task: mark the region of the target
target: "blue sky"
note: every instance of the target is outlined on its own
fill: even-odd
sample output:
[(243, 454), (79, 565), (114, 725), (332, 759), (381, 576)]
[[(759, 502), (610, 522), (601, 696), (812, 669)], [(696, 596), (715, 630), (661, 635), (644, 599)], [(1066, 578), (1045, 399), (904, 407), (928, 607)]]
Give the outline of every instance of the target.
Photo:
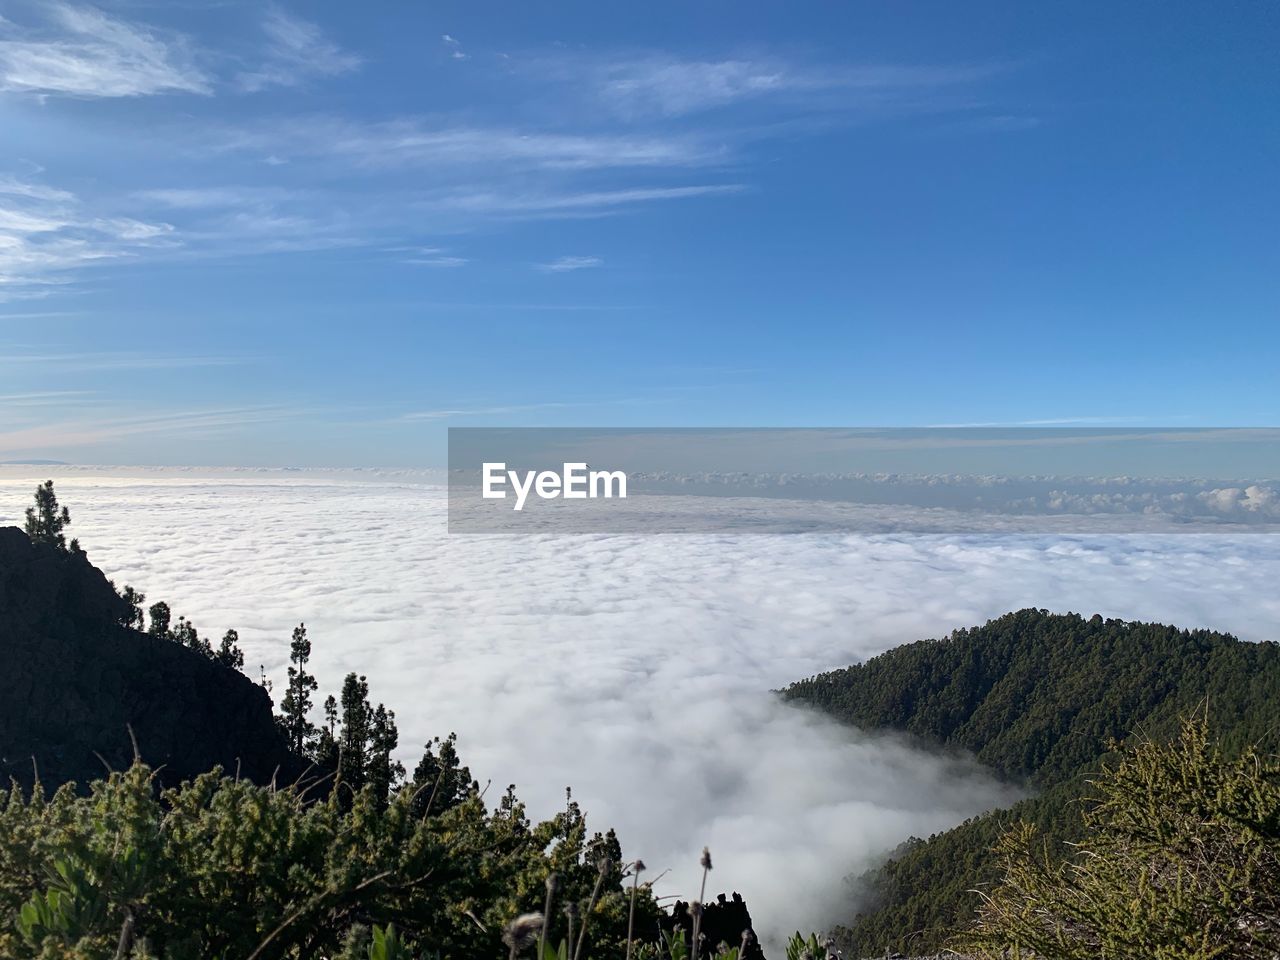
[(0, 460), (43, 457), (98, 463), (411, 465), (439, 463), (447, 425), (910, 425), (1014, 423), (1273, 425), (1279, 420), (1280, 194), (1280, 15), (1271, 4), (1129, 3), (554, 4), (118, 3), (90, 6), (0, 2)]

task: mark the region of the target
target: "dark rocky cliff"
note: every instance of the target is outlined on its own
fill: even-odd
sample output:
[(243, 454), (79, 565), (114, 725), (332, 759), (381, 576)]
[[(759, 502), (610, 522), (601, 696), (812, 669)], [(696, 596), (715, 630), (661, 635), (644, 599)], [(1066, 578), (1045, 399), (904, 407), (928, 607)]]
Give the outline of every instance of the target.
[[(703, 917), (700, 927), (701, 948), (698, 957), (711, 957), (720, 944), (740, 948), (740, 960), (766, 960), (745, 902), (739, 893), (733, 892), (731, 900), (722, 893), (714, 900), (703, 905)], [(688, 903), (677, 899), (670, 914), (658, 921), (663, 930), (669, 933), (683, 929), (685, 936), (685, 942), (691, 944), (694, 922)], [(744, 936), (750, 930), (750, 937)]]
[(47, 788), (72, 780), (82, 784), (105, 774), (104, 761), (116, 770), (128, 766), (133, 757), (132, 729), (141, 758), (154, 767), (162, 767), (161, 780), (168, 785), (219, 765), (259, 782), (294, 782), (304, 771), (305, 764), (289, 752), (273, 720), (271, 702), (265, 690), (238, 672), (219, 665), (182, 646), (119, 626), (128, 609), (102, 574), (84, 555), (32, 543), (20, 529), (0, 527), (0, 775), (30, 785), (34, 768)]

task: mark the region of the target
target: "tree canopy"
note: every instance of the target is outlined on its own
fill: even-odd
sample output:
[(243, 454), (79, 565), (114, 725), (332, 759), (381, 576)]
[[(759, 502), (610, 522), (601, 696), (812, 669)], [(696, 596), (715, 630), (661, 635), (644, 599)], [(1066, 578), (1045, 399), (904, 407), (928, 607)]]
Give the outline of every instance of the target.
[[(67, 507), (59, 505), (52, 479), (37, 487), (34, 497), (35, 503), (25, 511), (25, 531), (33, 542), (43, 543), (62, 549), (67, 549), (64, 529), (72, 521)], [(72, 546), (77, 546), (74, 540)]]

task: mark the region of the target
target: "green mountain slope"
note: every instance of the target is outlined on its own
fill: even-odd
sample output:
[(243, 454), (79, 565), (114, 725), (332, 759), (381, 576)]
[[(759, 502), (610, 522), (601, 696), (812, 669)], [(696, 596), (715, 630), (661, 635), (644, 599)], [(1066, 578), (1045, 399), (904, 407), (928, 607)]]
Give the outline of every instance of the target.
[(858, 665), (798, 682), (781, 693), (788, 700), (807, 703), (859, 728), (901, 730), (932, 744), (967, 749), (1000, 774), (1032, 784), (1038, 795), (1009, 809), (978, 817), (946, 833), (905, 844), (886, 865), (861, 879), (872, 900), (838, 934), (852, 956), (877, 954), (887, 946), (917, 950), (937, 947), (972, 918), (977, 897), (972, 891), (994, 877), (991, 844), (1014, 817), (1035, 820), (1058, 843), (1077, 836), (1079, 817), (1071, 806), (1084, 792), (1086, 775), (1098, 768), (1112, 739), (1121, 740), (1139, 729), (1159, 738), (1176, 733), (1178, 719), (1206, 704), (1211, 724), (1229, 748), (1252, 742), (1274, 746), (1280, 721), (1280, 644), (1242, 642), (1226, 634), (1028, 609), (934, 640), (905, 645)]

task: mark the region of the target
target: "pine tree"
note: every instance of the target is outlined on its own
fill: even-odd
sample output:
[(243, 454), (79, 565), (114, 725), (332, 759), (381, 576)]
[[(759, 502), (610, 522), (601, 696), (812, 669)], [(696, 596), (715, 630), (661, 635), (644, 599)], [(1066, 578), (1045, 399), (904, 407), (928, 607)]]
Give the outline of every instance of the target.
[(147, 634), (162, 639), (173, 639), (170, 631), (171, 613), (169, 606), (164, 601), (155, 603), (149, 608), (150, 624)]
[(342, 723), (339, 741), (340, 750), (339, 773), (341, 783), (353, 791), (359, 791), (368, 781), (368, 764), (371, 718), (371, 711), (368, 699), (368, 683), (365, 677), (350, 673), (345, 679), (341, 693)]
[(314, 676), (305, 671), (311, 655), (311, 643), (307, 637), (305, 624), (301, 624), (293, 631), (290, 652), (290, 665), (287, 671), (288, 678), (286, 692), (281, 702), (281, 723), (290, 748), (299, 755), (306, 755), (312, 747), (316, 729), (308, 717), (312, 706), (311, 695), (319, 686)]
[(67, 507), (59, 507), (52, 480), (48, 480), (45, 484), (37, 487), (35, 494), (35, 505), (26, 509), (25, 531), (33, 542), (47, 544), (66, 550), (66, 540), (63, 530), (72, 521)]
[(393, 759), (392, 755), (398, 744), (398, 735), (394, 712), (386, 709), (380, 702), (372, 713), (367, 781), (373, 788), (379, 810), (385, 809), (392, 791), (401, 781), (405, 773), (403, 765)]
[(214, 655), (214, 659), (222, 665), (235, 670), (242, 670), (244, 663), (244, 655), (238, 644), (238, 631), (229, 628), (225, 633), (218, 649)]
[(210, 642), (200, 637), (193, 623), (180, 616), (177, 624), (172, 633), (172, 639), (184, 646), (210, 659), (214, 659), (214, 652)]
[(130, 615), (121, 619), (121, 625), (130, 628), (142, 629), (145, 622), (143, 605), (145, 601), (145, 595), (136, 591), (131, 586), (126, 585), (119, 595), (131, 608)]
[(438, 814), (455, 806), (478, 788), (478, 784), (472, 780), (469, 768), (461, 764), (456, 748), (457, 734), (451, 732), (446, 739), (437, 737), (428, 742), (421, 760), (414, 771), (412, 782), (415, 791), (413, 810), (415, 816), (421, 818), (429, 813)]
[(315, 752), (315, 761), (322, 767), (329, 770), (336, 770), (338, 766), (339, 750), (337, 737), (338, 715), (337, 701), (331, 693), (326, 698), (323, 704), (323, 708), (325, 720), (320, 729)]

